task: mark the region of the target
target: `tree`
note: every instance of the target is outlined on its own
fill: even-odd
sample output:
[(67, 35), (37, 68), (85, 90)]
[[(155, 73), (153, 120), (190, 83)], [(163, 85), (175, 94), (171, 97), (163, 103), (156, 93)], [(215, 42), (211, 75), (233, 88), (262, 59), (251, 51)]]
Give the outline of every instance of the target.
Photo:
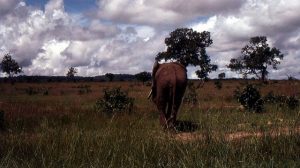
[(0, 64), (1, 68), (2, 71), (8, 74), (9, 78), (13, 77), (15, 73), (16, 74), (21, 73), (22, 71), (22, 69), (18, 64), (11, 56), (10, 54), (5, 54)]
[(224, 72), (219, 74), (218, 75), (219, 80), (220, 79), (224, 79), (226, 75)]
[(140, 81), (144, 83), (143, 84), (147, 81), (151, 79), (151, 73), (149, 72), (144, 72), (146, 71), (142, 72), (141, 72), (137, 74), (135, 74), (135, 78)]
[(228, 66), (232, 71), (236, 71), (244, 75), (246, 78), (248, 74), (252, 74), (255, 75), (263, 81), (265, 81), (268, 74), (268, 66), (272, 66), (273, 69), (277, 69), (277, 65), (280, 64), (280, 60), (282, 60), (284, 55), (282, 54), (281, 54), (280, 50), (274, 47), (272, 49), (267, 43), (267, 38), (264, 36), (258, 36), (250, 38), (249, 44), (246, 45), (241, 51), (241, 55), (239, 58), (230, 60), (230, 64)]
[(161, 52), (156, 56), (156, 60), (160, 61), (161, 60), (174, 60), (180, 63), (185, 66), (191, 65), (200, 67), (200, 69), (196, 71), (197, 76), (202, 79), (206, 79), (211, 71), (215, 71), (217, 69), (217, 65), (210, 64), (210, 59), (206, 52), (206, 47), (209, 47), (213, 42), (210, 36), (210, 32), (204, 31), (200, 33), (192, 29), (186, 28), (180, 28), (170, 33), (170, 37), (165, 39), (165, 43), (167, 47), (167, 51)]
[(110, 82), (114, 79), (115, 75), (111, 73), (106, 73), (105, 75), (106, 79), (107, 77)]
[(74, 78), (75, 74), (77, 73), (77, 69), (73, 67), (70, 67), (66, 75), (66, 76), (70, 78)]

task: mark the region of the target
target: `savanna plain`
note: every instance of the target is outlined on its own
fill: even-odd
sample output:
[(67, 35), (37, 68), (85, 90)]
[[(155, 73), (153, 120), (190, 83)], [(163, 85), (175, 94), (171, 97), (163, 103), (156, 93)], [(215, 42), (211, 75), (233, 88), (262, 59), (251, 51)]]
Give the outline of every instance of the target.
[[(250, 112), (241, 108), (234, 96), (234, 91), (237, 87), (241, 87), (245, 82), (256, 83), (263, 96), (271, 91), (279, 95), (294, 95), (299, 96), (300, 90), (300, 82), (296, 80), (292, 81), (271, 81), (267, 84), (262, 84), (258, 81), (222, 80), (222, 88), (216, 88), (213, 81), (206, 82), (203, 86), (192, 91), (187, 88), (186, 95), (196, 93), (196, 102), (183, 102), (178, 114), (178, 131), (164, 131), (159, 124), (159, 115), (153, 103), (146, 98), (151, 86), (137, 82), (81, 82), (41, 83), (17, 83), (13, 85), (9, 83), (0, 83), (0, 108), (3, 128), (0, 132), (0, 166), (9, 168), (16, 167), (300, 167), (300, 114), (299, 107), (293, 109), (277, 104), (266, 104), (263, 113)], [(109, 115), (95, 110), (96, 101), (103, 96), (103, 89), (119, 87), (134, 99), (133, 110), (129, 113), (120, 113)], [(196, 87), (200, 81), (192, 81)]]

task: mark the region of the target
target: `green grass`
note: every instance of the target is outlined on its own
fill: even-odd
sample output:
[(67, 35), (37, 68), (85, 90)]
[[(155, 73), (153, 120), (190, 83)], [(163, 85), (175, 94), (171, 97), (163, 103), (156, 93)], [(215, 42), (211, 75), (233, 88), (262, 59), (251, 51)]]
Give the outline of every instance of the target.
[[(179, 112), (178, 119), (182, 121), (193, 121), (197, 126), (195, 132), (174, 134), (163, 131), (159, 125), (157, 109), (146, 98), (149, 87), (128, 83), (86, 83), (91, 86), (92, 93), (78, 94), (77, 86), (82, 85), (73, 83), (57, 84), (47, 84), (43, 87), (52, 87), (48, 95), (39, 94), (29, 95), (19, 89), (15, 89), (8, 84), (0, 84), (0, 88), (4, 91), (0, 93), (0, 109), (4, 109), (6, 130), (0, 134), (0, 167), (131, 167), (300, 167), (300, 133), (294, 128), (299, 128), (299, 109), (293, 110), (268, 105), (266, 112), (261, 114), (251, 113), (238, 110), (238, 104), (230, 97), (237, 83), (231, 81), (223, 84), (225, 88), (219, 91), (213, 88), (213, 83), (208, 83), (204, 88), (197, 90), (200, 101), (198, 105), (194, 107), (184, 103)], [(94, 111), (93, 106), (98, 98), (102, 95), (102, 88), (120, 86), (124, 89), (129, 91), (129, 95), (135, 98), (135, 108), (134, 113), (130, 114), (117, 115), (111, 118)], [(262, 136), (258, 137), (252, 136), (245, 138), (228, 140), (226, 136), (238, 132), (261, 132)], [(287, 128), (289, 134), (283, 134), (274, 136), (271, 132), (282, 128)], [(279, 88), (289, 90), (290, 85), (282, 82), (273, 86), (275, 90)], [(36, 87), (42, 87), (38, 84), (16, 84), (18, 88)], [(179, 136), (191, 136), (186, 140)], [(262, 90), (267, 93), (268, 86)], [(61, 94), (61, 90), (66, 91)], [(201, 138), (192, 138), (197, 136)]]

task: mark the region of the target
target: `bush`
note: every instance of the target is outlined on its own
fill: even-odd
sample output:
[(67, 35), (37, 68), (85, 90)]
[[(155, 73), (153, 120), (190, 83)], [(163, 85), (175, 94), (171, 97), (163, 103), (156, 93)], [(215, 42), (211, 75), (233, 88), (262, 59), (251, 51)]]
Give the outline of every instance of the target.
[(97, 112), (102, 112), (110, 116), (115, 114), (118, 113), (128, 112), (128, 113), (132, 112), (134, 101), (134, 99), (129, 97), (127, 93), (120, 90), (122, 89), (118, 88), (114, 88), (112, 89), (105, 89), (103, 98), (98, 99), (96, 103), (95, 108)]
[(218, 80), (214, 82), (216, 88), (220, 90), (222, 89), (223, 85), (221, 81), (219, 80)]
[(298, 101), (297, 97), (293, 96), (277, 95), (276, 96), (273, 92), (269, 92), (264, 98), (264, 102), (271, 104), (274, 104), (280, 107), (288, 107), (290, 109), (295, 109), (299, 107), (299, 99)]
[(184, 97), (183, 102), (189, 104), (196, 105), (198, 101), (197, 90), (196, 92), (197, 88), (193, 85), (195, 84), (192, 82), (188, 82), (187, 90)]
[(299, 107), (299, 100), (294, 96), (290, 96), (289, 98), (288, 96), (286, 103), (289, 109), (290, 108), (291, 109), (295, 109)]
[(249, 84), (241, 91), (237, 90), (235, 92), (235, 96), (237, 99), (239, 103), (241, 103), (242, 106), (249, 111), (262, 112), (263, 110), (264, 101), (261, 98), (261, 96), (259, 90), (254, 87), (253, 85)]

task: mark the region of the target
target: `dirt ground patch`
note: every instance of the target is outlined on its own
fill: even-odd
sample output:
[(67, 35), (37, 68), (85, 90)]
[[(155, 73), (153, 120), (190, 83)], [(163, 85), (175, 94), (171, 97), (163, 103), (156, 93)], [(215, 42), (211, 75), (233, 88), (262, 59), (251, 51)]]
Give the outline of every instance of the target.
[[(282, 136), (280, 135), (288, 136), (292, 134), (300, 134), (300, 127), (293, 128), (283, 127), (285, 128), (280, 128), (269, 131), (263, 132), (259, 131), (255, 132), (250, 132), (242, 131), (231, 133), (227, 133), (224, 135), (224, 140), (229, 141), (234, 141), (253, 137), (260, 138), (264, 136), (269, 136), (273, 137)], [(208, 138), (214, 138), (218, 139), (219, 138), (223, 138), (222, 136), (218, 135), (218, 133), (212, 133), (212, 135), (209, 135), (209, 136), (202, 133), (190, 132), (187, 133), (185, 132), (181, 133), (178, 133), (174, 135), (173, 135), (176, 140), (184, 142), (190, 142), (198, 140), (204, 140)], [(213, 137), (208, 137), (211, 136)]]

